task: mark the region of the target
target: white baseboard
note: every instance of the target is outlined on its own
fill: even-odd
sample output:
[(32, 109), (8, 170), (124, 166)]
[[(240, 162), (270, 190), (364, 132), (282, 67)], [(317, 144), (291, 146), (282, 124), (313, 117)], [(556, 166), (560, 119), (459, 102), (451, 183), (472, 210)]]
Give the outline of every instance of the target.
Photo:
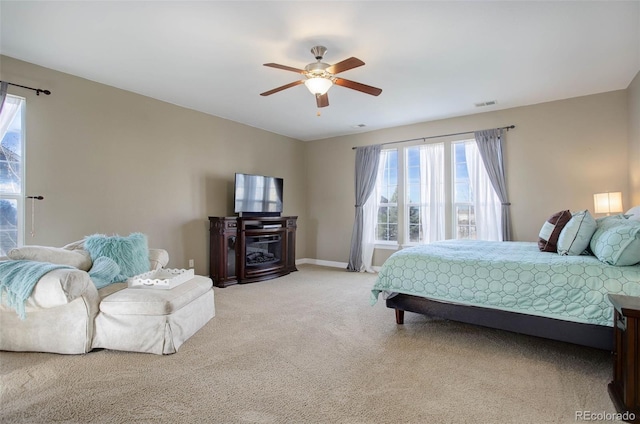
[[(331, 261), (321, 260), (309, 258), (296, 259), (296, 265), (309, 264), (317, 265), (322, 266), (346, 269), (349, 263), (344, 263), (335, 261)], [(380, 268), (381, 267), (376, 266), (372, 267), (375, 272), (379, 272)]]
[(310, 264), (330, 267), (347, 269), (348, 263), (344, 263), (335, 261), (328, 261), (309, 258), (305, 258), (301, 259), (296, 259), (296, 265), (305, 264)]

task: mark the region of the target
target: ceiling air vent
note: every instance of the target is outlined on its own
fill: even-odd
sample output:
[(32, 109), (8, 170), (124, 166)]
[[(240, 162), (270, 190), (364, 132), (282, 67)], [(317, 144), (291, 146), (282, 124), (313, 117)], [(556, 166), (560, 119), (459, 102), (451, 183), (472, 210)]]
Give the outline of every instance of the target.
[(477, 103), (475, 103), (475, 107), (482, 107), (494, 105), (498, 102), (496, 100), (492, 100), (490, 101), (483, 102)]

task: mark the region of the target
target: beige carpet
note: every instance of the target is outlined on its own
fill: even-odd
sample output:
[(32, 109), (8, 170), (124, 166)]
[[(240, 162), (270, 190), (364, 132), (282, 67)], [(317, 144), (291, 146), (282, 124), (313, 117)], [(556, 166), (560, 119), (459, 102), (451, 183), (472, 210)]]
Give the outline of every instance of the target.
[(72, 356), (38, 353), (0, 353), (2, 423), (427, 423), (576, 423), (576, 411), (615, 412), (606, 390), (611, 374), (611, 357), (606, 352), (489, 329), (422, 317), (408, 312), (403, 326), (395, 326), (394, 313), (381, 302), (371, 308), (368, 292), (376, 276), (304, 264), (297, 273), (273, 280), (215, 290), (217, 316), (183, 345), (177, 354), (166, 356), (98, 350), (85, 355)]

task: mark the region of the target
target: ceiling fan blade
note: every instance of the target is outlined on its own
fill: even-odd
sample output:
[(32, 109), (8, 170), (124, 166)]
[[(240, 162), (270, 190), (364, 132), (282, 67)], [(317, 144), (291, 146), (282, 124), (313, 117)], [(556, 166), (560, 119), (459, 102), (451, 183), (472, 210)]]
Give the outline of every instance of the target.
[(365, 65), (365, 63), (359, 59), (355, 58), (356, 57), (352, 57), (347, 59), (328, 67), (326, 70), (327, 71), (334, 75), (360, 66)]
[(303, 82), (302, 80), (299, 80), (276, 88), (265, 92), (260, 94), (262, 96), (268, 96), (270, 95), (278, 92), (304, 83)]
[(291, 67), (274, 63), (265, 63), (264, 66), (290, 71), (302, 74), (305, 72), (304, 70)]
[(326, 93), (322, 95), (316, 94), (317, 107), (320, 108), (329, 106), (328, 94)]
[(352, 81), (341, 78), (336, 78), (335, 84), (348, 88), (356, 90), (370, 95), (377, 96), (383, 91), (381, 89), (367, 85)]

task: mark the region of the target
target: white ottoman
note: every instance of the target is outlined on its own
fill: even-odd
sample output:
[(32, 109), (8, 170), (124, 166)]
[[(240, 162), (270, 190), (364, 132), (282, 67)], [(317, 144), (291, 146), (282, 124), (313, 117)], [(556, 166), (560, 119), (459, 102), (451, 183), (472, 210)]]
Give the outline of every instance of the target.
[(144, 352), (158, 354), (174, 354), (184, 342), (215, 316), (214, 294), (211, 279), (203, 276), (195, 276), (194, 278), (170, 290), (154, 289), (127, 288), (108, 295), (101, 300), (99, 312), (95, 320), (95, 330), (92, 347), (126, 351)]

